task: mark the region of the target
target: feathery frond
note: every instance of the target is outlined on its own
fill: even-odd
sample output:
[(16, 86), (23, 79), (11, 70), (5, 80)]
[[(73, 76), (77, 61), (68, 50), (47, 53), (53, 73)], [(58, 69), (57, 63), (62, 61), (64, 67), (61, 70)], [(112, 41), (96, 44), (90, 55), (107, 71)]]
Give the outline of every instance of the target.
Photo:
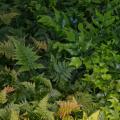
[(37, 41), (36, 39), (32, 38), (35, 45), (38, 50), (42, 50), (47, 51), (48, 47), (47, 43), (44, 41)]
[(14, 57), (14, 47), (13, 43), (9, 40), (10, 41), (6, 41), (2, 42), (4, 43), (0, 42), (0, 54), (5, 56), (5, 57), (9, 59), (13, 59)]
[(19, 70), (20, 72), (29, 71), (35, 69), (43, 68), (43, 65), (42, 64), (38, 64), (36, 61), (40, 58), (36, 55), (36, 51), (35, 53), (32, 48), (27, 47), (23, 44), (22, 44), (18, 41), (16, 40), (12, 37), (13, 38), (9, 37), (12, 39), (15, 46), (15, 58), (17, 61), (17, 63), (16, 64), (21, 66)]
[(40, 120), (54, 120), (54, 113), (49, 110), (48, 109), (48, 96), (45, 97), (40, 101), (38, 105), (34, 111), (34, 113), (38, 116)]
[(10, 24), (10, 23), (12, 20), (14, 18), (18, 15), (20, 15), (16, 12), (11, 12), (9, 13), (5, 13), (0, 15), (0, 19), (3, 20), (1, 21), (5, 23), (3, 24), (8, 24), (6, 25)]
[(0, 93), (0, 104), (3, 104), (7, 102), (7, 94), (3, 89)]
[(59, 101), (58, 104), (60, 106), (59, 109), (58, 114), (60, 117), (60, 118), (64, 119), (65, 117), (70, 115), (72, 111), (73, 112), (75, 110), (79, 110), (80, 108), (80, 106), (77, 102), (73, 96), (72, 99), (71, 99), (67, 101)]

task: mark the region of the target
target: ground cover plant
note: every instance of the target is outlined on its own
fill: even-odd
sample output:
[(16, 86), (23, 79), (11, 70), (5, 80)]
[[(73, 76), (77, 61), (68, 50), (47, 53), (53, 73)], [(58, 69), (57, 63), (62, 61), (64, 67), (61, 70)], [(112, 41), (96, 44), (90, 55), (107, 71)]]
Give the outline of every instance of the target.
[(0, 0), (0, 120), (120, 120), (120, 47), (120, 0), (23, 0)]

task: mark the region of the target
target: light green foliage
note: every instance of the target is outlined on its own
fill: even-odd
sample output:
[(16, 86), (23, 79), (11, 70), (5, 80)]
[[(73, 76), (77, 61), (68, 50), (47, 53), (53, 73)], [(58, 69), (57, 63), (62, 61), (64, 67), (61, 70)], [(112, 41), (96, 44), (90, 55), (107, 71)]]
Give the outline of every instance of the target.
[(19, 116), (18, 112), (12, 109), (11, 110), (10, 120), (20, 120), (19, 117)]
[(1, 91), (0, 94), (0, 104), (3, 104), (7, 102), (7, 96), (5, 91)]
[(68, 65), (73, 66), (75, 66), (73, 67), (79, 68), (82, 63), (81, 62), (80, 58), (76, 57), (72, 57), (71, 60), (70, 64)]
[(111, 98), (107, 100), (110, 102), (110, 106), (108, 107), (104, 107), (102, 108), (105, 114), (105, 119), (115, 120), (119, 120), (120, 116), (120, 104), (118, 99), (114, 97), (111, 97)]
[(83, 119), (81, 120), (99, 120), (99, 116), (100, 112), (99, 110), (97, 111), (88, 117), (87, 117), (86, 113), (83, 113)]

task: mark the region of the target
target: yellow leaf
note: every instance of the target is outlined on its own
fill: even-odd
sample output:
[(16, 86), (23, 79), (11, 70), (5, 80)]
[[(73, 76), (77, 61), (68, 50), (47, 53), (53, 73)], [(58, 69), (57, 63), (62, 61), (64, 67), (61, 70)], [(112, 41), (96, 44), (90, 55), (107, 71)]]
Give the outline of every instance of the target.
[(89, 120), (99, 120), (99, 118), (100, 110), (97, 111), (91, 115), (88, 119)]

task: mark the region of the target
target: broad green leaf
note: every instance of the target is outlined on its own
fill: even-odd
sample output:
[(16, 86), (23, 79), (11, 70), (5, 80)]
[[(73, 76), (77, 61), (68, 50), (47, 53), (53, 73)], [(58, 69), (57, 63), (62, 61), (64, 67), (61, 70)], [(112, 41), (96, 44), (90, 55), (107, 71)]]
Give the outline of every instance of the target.
[(70, 64), (68, 65), (73, 66), (77, 67), (76, 68), (80, 67), (80, 66), (82, 63), (80, 59), (81, 58), (76, 57), (72, 57), (71, 60)]
[(53, 20), (50, 16), (43, 15), (38, 21), (40, 23), (41, 23), (46, 26), (50, 27), (54, 27), (55, 24)]

